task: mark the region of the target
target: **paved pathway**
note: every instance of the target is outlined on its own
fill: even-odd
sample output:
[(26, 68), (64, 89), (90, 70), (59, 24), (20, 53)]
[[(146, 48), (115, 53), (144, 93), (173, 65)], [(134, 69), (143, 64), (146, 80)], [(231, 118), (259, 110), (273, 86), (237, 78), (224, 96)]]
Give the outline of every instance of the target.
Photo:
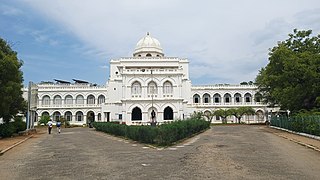
[(32, 138), (0, 157), (0, 175), (1, 179), (219, 179), (318, 179), (320, 175), (320, 153), (278, 136), (271, 132), (266, 131), (265, 127), (259, 126), (216, 126), (206, 132), (178, 145), (167, 148), (151, 148), (147, 146), (100, 133), (88, 128), (80, 128), (64, 129), (61, 134), (44, 135)]

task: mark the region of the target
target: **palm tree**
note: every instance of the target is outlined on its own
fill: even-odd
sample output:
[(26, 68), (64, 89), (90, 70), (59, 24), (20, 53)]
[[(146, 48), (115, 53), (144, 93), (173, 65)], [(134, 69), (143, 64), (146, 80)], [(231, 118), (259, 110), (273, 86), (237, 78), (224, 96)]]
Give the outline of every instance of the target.
[(226, 118), (231, 115), (230, 111), (225, 109), (219, 109), (215, 111), (214, 110), (214, 115), (217, 116), (221, 117), (222, 119), (222, 123), (225, 123), (226, 125), (227, 121)]
[(242, 116), (245, 115), (251, 115), (255, 114), (255, 110), (251, 107), (238, 107), (240, 108), (235, 108), (229, 109), (230, 114), (231, 114), (237, 118), (238, 119), (238, 123), (240, 124)]
[(214, 116), (215, 116), (214, 111), (215, 110), (210, 110), (212, 111), (205, 111), (203, 114), (203, 116), (207, 118), (207, 120), (211, 123)]

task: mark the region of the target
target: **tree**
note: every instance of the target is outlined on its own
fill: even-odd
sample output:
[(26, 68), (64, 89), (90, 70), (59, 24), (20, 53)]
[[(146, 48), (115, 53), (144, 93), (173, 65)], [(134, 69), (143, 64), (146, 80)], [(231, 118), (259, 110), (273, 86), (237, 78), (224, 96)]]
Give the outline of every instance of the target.
[(292, 112), (296, 112), (302, 109), (306, 109), (309, 110), (320, 107), (319, 101), (320, 93), (320, 35), (310, 37), (312, 30), (306, 30), (299, 31), (295, 28), (292, 35), (291, 33), (288, 39), (279, 43), (269, 51), (269, 62), (267, 66), (261, 69), (256, 78), (256, 83), (258, 87), (258, 90), (261, 94), (264, 102), (268, 103), (272, 105), (278, 104), (282, 109), (289, 110)]
[(16, 115), (19, 113), (17, 112), (25, 111), (26, 107), (26, 103), (22, 96), (23, 92), (22, 93), (23, 84), (22, 86), (23, 79), (23, 75), (20, 69), (22, 65), (22, 61), (17, 58), (17, 52), (13, 51), (6, 41), (0, 38), (0, 118), (3, 118), (3, 121), (7, 123)]
[(194, 113), (190, 115), (192, 116), (189, 118), (194, 119), (200, 120), (204, 118), (203, 117), (204, 113), (200, 111), (194, 111)]
[(43, 115), (42, 117), (41, 115), (39, 122), (38, 120), (38, 125), (45, 124), (43, 125), (47, 125), (47, 124), (50, 120), (50, 116), (48, 115)]
[(229, 109), (230, 114), (234, 115), (237, 118), (239, 125), (241, 121), (241, 117), (242, 119), (243, 115), (247, 114), (245, 115), (252, 115), (256, 112), (255, 111), (252, 107), (238, 107), (240, 108), (235, 108)]
[(211, 123), (213, 118), (215, 115), (214, 114), (214, 110), (210, 110), (212, 111), (205, 111), (203, 114), (203, 116), (207, 118), (207, 120)]
[(214, 115), (217, 116), (221, 117), (222, 119), (222, 123), (227, 123), (227, 122), (226, 118), (231, 115), (230, 111), (225, 109), (219, 109), (215, 111), (214, 110)]

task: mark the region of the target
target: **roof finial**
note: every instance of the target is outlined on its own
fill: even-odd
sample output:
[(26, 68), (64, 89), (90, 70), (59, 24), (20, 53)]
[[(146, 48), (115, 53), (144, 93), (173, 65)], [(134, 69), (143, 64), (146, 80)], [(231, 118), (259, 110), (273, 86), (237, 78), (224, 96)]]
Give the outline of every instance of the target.
[(147, 36), (149, 36), (149, 34), (151, 33), (147, 32)]

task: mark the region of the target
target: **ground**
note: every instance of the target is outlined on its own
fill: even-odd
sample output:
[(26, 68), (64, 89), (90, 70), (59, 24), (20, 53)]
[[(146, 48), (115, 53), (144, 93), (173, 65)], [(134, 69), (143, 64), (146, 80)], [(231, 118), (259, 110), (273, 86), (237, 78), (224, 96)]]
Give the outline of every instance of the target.
[[(133, 179), (259, 179), (318, 179), (320, 175), (320, 167), (318, 163), (320, 159), (319, 152), (291, 141), (295, 135), (276, 130), (263, 126), (254, 126), (241, 125), (237, 126), (214, 126), (209, 130), (177, 145), (167, 148), (156, 148), (97, 132), (90, 128), (82, 128), (62, 129), (61, 135), (55, 131), (50, 135), (46, 133), (37, 135), (4, 154), (0, 158), (0, 176), (9, 179)], [(320, 148), (320, 141), (307, 139), (307, 141)]]

